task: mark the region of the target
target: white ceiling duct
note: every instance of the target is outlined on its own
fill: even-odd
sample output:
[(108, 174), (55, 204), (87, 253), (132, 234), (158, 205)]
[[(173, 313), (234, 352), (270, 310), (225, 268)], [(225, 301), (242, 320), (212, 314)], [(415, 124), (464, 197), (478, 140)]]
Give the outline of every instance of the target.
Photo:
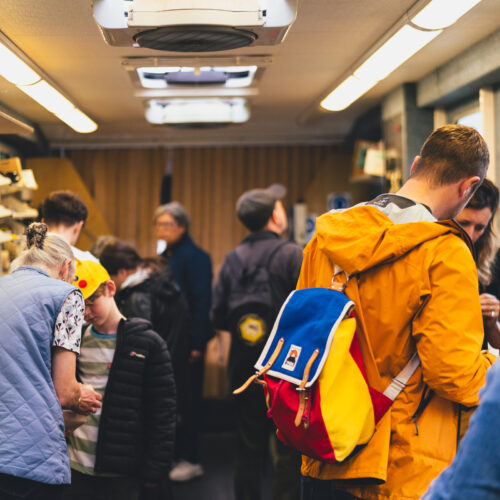
[(227, 50), (253, 45), (275, 45), (283, 40), (290, 26), (296, 19), (298, 0), (94, 0), (93, 5), (94, 17), (107, 43), (111, 45), (144, 47), (153, 49), (178, 52), (203, 52)]
[(147, 121), (155, 125), (168, 125), (182, 127), (207, 127), (241, 123), (248, 121), (250, 114), (246, 100), (241, 98), (206, 98), (204, 99), (187, 99), (153, 100), (148, 101), (145, 115)]

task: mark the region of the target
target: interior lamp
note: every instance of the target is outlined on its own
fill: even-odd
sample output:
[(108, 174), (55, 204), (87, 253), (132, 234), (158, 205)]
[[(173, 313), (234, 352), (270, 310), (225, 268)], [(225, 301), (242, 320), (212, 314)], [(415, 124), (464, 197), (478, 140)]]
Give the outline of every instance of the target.
[(387, 34), (374, 45), (378, 48), (367, 57), (365, 56), (360, 64), (356, 65), (356, 69), (346, 77), (340, 83), (326, 98), (321, 101), (321, 107), (330, 111), (339, 111), (346, 108), (401, 65), (482, 0), (433, 0), (425, 5), (418, 13), (410, 17), (407, 12), (396, 25), (398, 28), (388, 36)]
[(39, 74), (42, 73), (32, 69), (33, 63), (28, 64), (27, 59), (24, 55), (20, 56), (16, 52), (20, 53), (9, 40), (0, 35), (0, 75), (42, 106), (79, 133), (87, 133), (94, 132), (97, 128), (97, 124), (80, 110), (67, 98), (45, 79)]

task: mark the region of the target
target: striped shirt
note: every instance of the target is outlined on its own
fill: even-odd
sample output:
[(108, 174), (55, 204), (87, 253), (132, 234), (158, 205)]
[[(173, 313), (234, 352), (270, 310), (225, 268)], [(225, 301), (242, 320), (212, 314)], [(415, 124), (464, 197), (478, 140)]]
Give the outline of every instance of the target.
[[(89, 326), (82, 337), (82, 341), (78, 365), (78, 374), (82, 383), (90, 385), (103, 396), (106, 386), (116, 346), (116, 334), (102, 334), (96, 331), (93, 327)], [(102, 409), (98, 409), (97, 413), (89, 415), (86, 423), (75, 430), (69, 438), (68, 447), (71, 468), (85, 474), (96, 475), (94, 471), (99, 422)]]

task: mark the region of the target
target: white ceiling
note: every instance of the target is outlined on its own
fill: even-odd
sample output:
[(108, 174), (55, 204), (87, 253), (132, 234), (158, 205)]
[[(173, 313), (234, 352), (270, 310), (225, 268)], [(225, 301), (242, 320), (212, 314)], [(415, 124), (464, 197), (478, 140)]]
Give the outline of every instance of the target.
[(283, 44), (277, 46), (244, 48), (210, 55), (271, 55), (272, 59), (258, 85), (259, 95), (250, 97), (252, 116), (248, 123), (223, 129), (185, 130), (151, 126), (145, 120), (142, 100), (134, 96), (133, 83), (121, 65), (123, 58), (142, 56), (187, 56), (179, 53), (161, 53), (147, 49), (113, 47), (105, 44), (92, 16), (91, 0), (1, 0), (0, 17), (0, 30), (8, 37), (33, 61), (83, 110), (99, 124), (97, 132), (90, 134), (77, 134), (9, 83), (0, 78), (0, 103), (40, 126), (52, 146), (143, 144), (224, 144), (301, 142), (306, 143), (339, 141), (345, 136), (357, 116), (378, 102), (384, 94), (403, 82), (416, 81), (483, 38), (500, 28), (500, 0), (484, 0), (466, 15), (348, 109), (337, 113), (325, 113), (318, 109), (317, 102), (376, 41), (416, 2), (411, 0), (301, 0), (297, 18)]

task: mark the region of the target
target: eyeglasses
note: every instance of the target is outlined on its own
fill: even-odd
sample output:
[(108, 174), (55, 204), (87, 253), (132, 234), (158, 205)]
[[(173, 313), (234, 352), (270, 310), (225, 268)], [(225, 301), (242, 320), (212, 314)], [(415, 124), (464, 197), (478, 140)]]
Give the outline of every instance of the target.
[(171, 221), (167, 222), (156, 222), (156, 226), (159, 227), (164, 227), (164, 228), (176, 226), (177, 224), (174, 222), (170, 222)]

